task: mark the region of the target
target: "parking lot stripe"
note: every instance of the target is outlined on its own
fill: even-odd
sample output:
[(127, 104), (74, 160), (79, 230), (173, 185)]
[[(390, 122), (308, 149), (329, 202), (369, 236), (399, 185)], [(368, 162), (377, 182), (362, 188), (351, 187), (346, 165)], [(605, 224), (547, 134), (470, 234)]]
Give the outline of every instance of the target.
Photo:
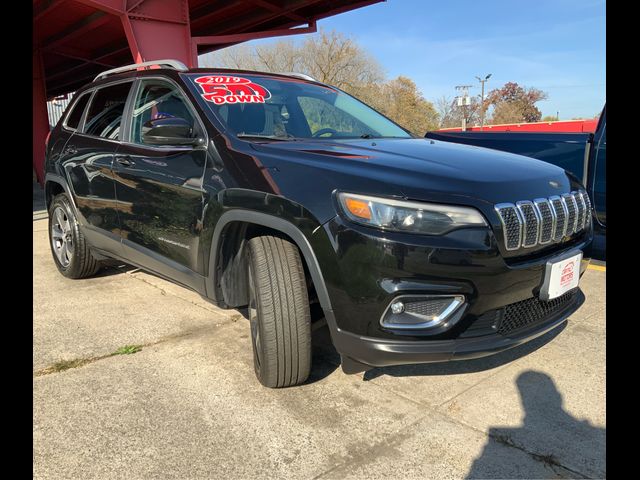
[(598, 271), (602, 271), (606, 272), (606, 267), (604, 266), (598, 265), (594, 265), (592, 264), (588, 266), (588, 269), (596, 270)]

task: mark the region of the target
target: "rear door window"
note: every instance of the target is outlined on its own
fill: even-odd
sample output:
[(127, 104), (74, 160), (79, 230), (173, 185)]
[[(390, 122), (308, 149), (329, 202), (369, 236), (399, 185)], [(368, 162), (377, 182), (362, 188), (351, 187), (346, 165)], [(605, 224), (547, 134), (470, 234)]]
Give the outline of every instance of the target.
[(66, 118), (64, 125), (67, 129), (75, 130), (79, 127), (81, 119), (91, 95), (90, 96), (90, 92), (84, 94), (74, 103), (70, 112)]
[(123, 120), (124, 109), (131, 86), (133, 82), (126, 82), (104, 87), (97, 90), (90, 105), (83, 131), (85, 134), (114, 140), (120, 139), (120, 131)]

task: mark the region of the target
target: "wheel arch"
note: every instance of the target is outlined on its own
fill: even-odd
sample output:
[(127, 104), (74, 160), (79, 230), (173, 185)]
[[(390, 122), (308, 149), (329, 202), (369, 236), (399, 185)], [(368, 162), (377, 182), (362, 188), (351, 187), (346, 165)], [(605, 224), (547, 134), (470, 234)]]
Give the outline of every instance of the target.
[[(233, 303), (237, 303), (241, 301), (245, 293), (242, 286), (243, 281), (242, 272), (242, 250), (247, 239), (252, 238), (246, 234), (248, 229), (262, 227), (278, 234), (286, 236), (299, 248), (304, 262), (314, 285), (319, 302), (326, 316), (332, 318), (332, 307), (322, 272), (318, 260), (308, 239), (302, 231), (289, 221), (266, 213), (240, 209), (232, 209), (222, 214), (217, 223), (213, 233), (206, 282), (206, 288), (207, 296), (226, 306), (234, 307)], [(234, 291), (239, 292), (237, 297), (227, 305), (222, 289), (221, 282), (223, 274), (220, 262), (230, 251), (225, 251), (225, 238), (230, 238), (236, 247), (231, 249), (238, 254), (233, 258), (226, 257), (228, 263), (238, 262), (234, 265), (228, 265), (236, 272), (231, 274), (227, 286), (234, 287)]]
[(52, 173), (46, 173), (44, 185), (46, 208), (48, 210), (54, 197), (61, 193), (66, 193), (77, 217), (78, 210), (74, 198), (67, 182), (63, 177)]

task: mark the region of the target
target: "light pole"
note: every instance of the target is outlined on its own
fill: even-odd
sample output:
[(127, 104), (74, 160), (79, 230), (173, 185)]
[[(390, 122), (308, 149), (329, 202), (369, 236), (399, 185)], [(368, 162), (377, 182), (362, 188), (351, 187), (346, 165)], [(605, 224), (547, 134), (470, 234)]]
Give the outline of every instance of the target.
[(489, 74), (483, 79), (477, 76), (476, 77), (481, 84), (481, 112), (480, 110), (481, 118), (481, 131), (483, 131), (484, 121), (484, 90), (485, 84), (491, 76), (493, 74)]

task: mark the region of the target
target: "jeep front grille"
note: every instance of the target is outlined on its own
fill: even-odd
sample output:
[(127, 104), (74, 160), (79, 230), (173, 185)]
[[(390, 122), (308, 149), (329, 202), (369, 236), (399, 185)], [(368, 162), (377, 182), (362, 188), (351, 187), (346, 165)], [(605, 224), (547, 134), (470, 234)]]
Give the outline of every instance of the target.
[(505, 246), (507, 250), (516, 250), (520, 248), (528, 248), (553, 242), (560, 242), (565, 236), (569, 236), (579, 232), (589, 225), (591, 214), (591, 204), (586, 192), (574, 191), (563, 195), (516, 202), (515, 204), (507, 203), (498, 204), (495, 207), (502, 224)]

